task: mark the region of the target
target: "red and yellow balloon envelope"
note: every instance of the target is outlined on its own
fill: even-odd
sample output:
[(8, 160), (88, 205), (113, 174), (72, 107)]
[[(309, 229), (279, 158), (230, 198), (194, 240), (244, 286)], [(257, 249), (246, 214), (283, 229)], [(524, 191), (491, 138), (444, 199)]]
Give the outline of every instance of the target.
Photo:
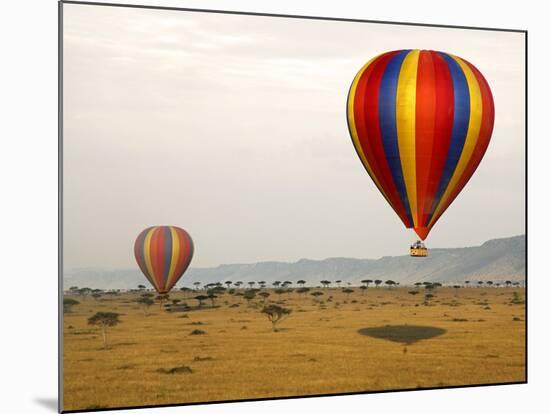
[(484, 155), (491, 137), (494, 121), (494, 103), (489, 85), (478, 69), (464, 59), (443, 52), (420, 50), (398, 50), (379, 55), (363, 66), (357, 74), (350, 88), (347, 106), (348, 127), (356, 150), (364, 166), (375, 184), (408, 229), (412, 227), (423, 241), (434, 225), (460, 192), (472, 176)]
[(188, 267), (192, 259), (194, 249), (193, 242), (189, 234), (184, 230), (178, 227), (172, 226), (154, 226), (146, 229), (140, 233), (135, 242), (134, 249), (135, 258), (141, 270), (146, 277), (158, 293), (163, 295), (168, 293), (181, 277)]

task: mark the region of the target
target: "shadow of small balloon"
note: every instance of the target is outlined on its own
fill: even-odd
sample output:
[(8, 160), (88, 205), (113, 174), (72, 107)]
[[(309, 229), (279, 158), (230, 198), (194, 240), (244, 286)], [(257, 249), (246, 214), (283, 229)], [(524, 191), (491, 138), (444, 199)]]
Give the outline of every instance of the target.
[(54, 412), (58, 412), (58, 402), (57, 398), (34, 398), (34, 402)]
[(383, 339), (404, 344), (405, 345), (411, 345), (420, 340), (430, 339), (444, 334), (447, 332), (445, 329), (429, 326), (403, 325), (386, 325), (386, 326), (363, 328), (357, 331), (359, 334), (379, 339)]

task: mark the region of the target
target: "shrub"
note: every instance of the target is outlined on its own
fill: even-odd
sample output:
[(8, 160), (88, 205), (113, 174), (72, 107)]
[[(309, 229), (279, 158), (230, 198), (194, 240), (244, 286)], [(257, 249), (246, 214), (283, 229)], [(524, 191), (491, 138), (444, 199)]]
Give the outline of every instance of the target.
[(157, 372), (167, 374), (188, 374), (193, 373), (193, 370), (188, 366), (183, 365), (183, 366), (174, 367), (169, 369), (161, 368), (158, 369)]

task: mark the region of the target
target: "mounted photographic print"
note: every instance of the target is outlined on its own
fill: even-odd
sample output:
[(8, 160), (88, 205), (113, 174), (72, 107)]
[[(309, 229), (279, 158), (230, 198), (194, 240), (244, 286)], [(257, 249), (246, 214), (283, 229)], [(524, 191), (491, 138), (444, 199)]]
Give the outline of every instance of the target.
[(60, 4), (60, 188), (61, 192), (60, 341), (60, 409), (65, 412), (520, 383), (526, 383), (526, 31), (459, 27), (119, 5), (99, 5), (67, 1)]

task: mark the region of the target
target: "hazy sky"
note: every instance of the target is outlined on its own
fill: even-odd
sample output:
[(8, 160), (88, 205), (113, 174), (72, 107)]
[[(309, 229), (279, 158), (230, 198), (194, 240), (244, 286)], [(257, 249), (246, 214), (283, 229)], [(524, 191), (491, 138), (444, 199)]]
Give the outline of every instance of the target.
[(88, 6), (64, 4), (64, 267), (134, 267), (133, 240), (148, 225), (173, 224), (187, 229), (195, 241), (194, 267), (268, 260), (294, 261), (300, 258), (353, 257), (375, 257), (404, 254), (416, 235), (404, 226), (370, 180), (356, 154), (348, 134), (345, 111), (348, 88), (357, 71), (370, 58), (385, 51), (410, 48), (442, 50), (472, 61), (488, 80), (494, 96), (496, 111), (495, 127), (489, 149), (473, 178), (430, 233), (428, 247), (474, 246), (488, 239), (524, 233), (524, 41), (523, 34), (389, 25)]

